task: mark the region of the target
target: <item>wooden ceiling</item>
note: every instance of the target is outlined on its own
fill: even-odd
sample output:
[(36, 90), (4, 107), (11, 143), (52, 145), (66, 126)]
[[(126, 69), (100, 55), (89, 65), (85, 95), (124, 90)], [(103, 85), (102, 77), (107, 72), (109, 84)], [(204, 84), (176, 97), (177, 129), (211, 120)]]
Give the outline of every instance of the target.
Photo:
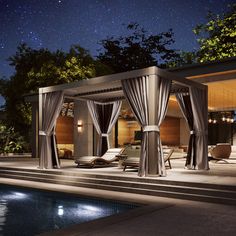
[(170, 70), (180, 76), (182, 76), (188, 79), (196, 81), (196, 82), (204, 84), (208, 86), (208, 110), (213, 111), (236, 110), (236, 57), (232, 57), (218, 61), (190, 65), (178, 68), (174, 68)]
[(230, 80), (226, 81), (221, 81), (205, 84), (208, 85), (208, 108), (211, 112), (212, 111), (236, 110), (236, 80)]
[[(211, 111), (225, 111), (236, 110), (236, 79), (234, 80), (229, 80), (213, 82), (204, 84), (208, 86), (208, 110)], [(171, 96), (170, 98), (168, 112), (170, 114), (178, 117), (182, 116), (177, 102), (175, 96)]]

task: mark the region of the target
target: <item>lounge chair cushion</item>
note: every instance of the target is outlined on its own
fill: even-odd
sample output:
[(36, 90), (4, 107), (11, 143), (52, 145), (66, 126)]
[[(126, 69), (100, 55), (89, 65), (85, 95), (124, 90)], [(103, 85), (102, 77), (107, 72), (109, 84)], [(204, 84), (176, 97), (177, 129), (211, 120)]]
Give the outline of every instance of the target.
[(107, 151), (101, 158), (107, 161), (110, 161), (115, 160), (118, 158), (115, 156), (121, 153), (123, 149), (121, 148), (111, 148), (113, 149), (108, 149)]
[(97, 159), (101, 157), (95, 156), (82, 156), (84, 157), (80, 157), (74, 161), (76, 162), (74, 163), (78, 163), (76, 164), (80, 163), (83, 164), (81, 163), (86, 163), (91, 162), (91, 163)]

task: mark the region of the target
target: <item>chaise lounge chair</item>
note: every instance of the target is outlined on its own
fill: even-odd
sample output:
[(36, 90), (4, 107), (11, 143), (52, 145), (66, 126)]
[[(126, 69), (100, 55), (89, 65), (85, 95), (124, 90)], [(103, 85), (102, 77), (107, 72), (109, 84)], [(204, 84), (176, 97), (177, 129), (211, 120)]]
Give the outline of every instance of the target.
[[(137, 157), (128, 157), (123, 163), (124, 169), (123, 167), (123, 171), (125, 171), (127, 167), (139, 167), (139, 158)], [(169, 164), (165, 166), (168, 167), (171, 169), (172, 167), (171, 168), (170, 158), (174, 151), (174, 149), (172, 148), (170, 149), (165, 149), (163, 150), (164, 156), (164, 160), (165, 164), (166, 162)]]
[(75, 161), (75, 162), (77, 165), (77, 167), (84, 166), (90, 167), (94, 167), (96, 165), (100, 166), (105, 164), (106, 165), (110, 164), (118, 159), (117, 156), (118, 155), (122, 153), (124, 149), (122, 148), (110, 148), (112, 149), (108, 149), (106, 153), (101, 157), (97, 156), (88, 156), (78, 157)]

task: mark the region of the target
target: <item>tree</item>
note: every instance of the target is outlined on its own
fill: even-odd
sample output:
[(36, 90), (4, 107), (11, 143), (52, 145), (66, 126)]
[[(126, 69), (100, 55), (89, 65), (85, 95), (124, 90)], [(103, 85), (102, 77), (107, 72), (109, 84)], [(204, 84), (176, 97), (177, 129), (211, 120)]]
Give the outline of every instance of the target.
[(128, 36), (121, 36), (117, 38), (113, 37), (108, 38), (100, 42), (103, 48), (98, 57), (100, 61), (108, 66), (115, 72), (120, 72), (143, 68), (150, 66), (163, 66), (174, 57), (176, 58), (180, 56), (173, 49), (169, 49), (169, 46), (174, 43), (173, 34), (171, 28), (169, 31), (154, 35), (148, 35), (147, 31), (146, 31), (136, 23), (132, 23), (127, 26), (127, 28), (130, 33)]
[(14, 66), (16, 71), (15, 75), (11, 79), (11, 81), (19, 81), (23, 82), (23, 87), (28, 91), (35, 92), (39, 87), (56, 85), (58, 84), (81, 80), (95, 76), (95, 70), (94, 61), (87, 51), (79, 46), (72, 46), (68, 54), (59, 50), (55, 52), (51, 52), (47, 49), (35, 50), (22, 43), (17, 49), (15, 56), (10, 57), (10, 65)]
[(206, 24), (200, 24), (195, 27), (194, 32), (199, 37), (198, 41), (200, 45), (200, 49), (197, 53), (197, 58), (199, 62), (202, 62), (218, 60), (225, 58), (232, 57), (236, 56), (236, 3), (230, 7), (228, 12), (222, 14), (222, 16), (211, 13), (209, 13), (207, 17), (208, 21)]
[(168, 62), (166, 66), (169, 68), (177, 67), (181, 67), (181, 66), (193, 64), (198, 62), (197, 60), (197, 56), (195, 51), (191, 52), (180, 51), (179, 53), (179, 57), (176, 57), (172, 59)]
[(16, 152), (18, 153), (28, 149), (29, 148), (27, 143), (25, 141), (24, 137), (15, 132), (13, 127), (8, 127), (1, 122), (0, 123), (0, 153), (7, 153), (11, 152), (12, 153)]
[(77, 45), (72, 46), (68, 53), (58, 50), (55, 52), (51, 52), (47, 49), (42, 49), (36, 50), (29, 47), (25, 44), (21, 44), (17, 49), (16, 53), (9, 60), (11, 65), (15, 67), (15, 74), (8, 79), (0, 79), (0, 93), (5, 99), (6, 123), (7, 127), (14, 127), (14, 131), (27, 138), (30, 129), (31, 119), (31, 109), (30, 105), (24, 101), (24, 96), (28, 93), (37, 93), (39, 87), (49, 86), (76, 81), (93, 77), (106, 73), (106, 67), (99, 62), (96, 62), (89, 54), (86, 50)]

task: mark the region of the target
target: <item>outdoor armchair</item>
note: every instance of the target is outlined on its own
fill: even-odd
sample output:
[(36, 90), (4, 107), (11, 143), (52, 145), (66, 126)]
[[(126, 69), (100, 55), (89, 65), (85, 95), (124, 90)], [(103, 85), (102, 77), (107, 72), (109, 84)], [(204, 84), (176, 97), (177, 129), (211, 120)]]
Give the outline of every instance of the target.
[(164, 161), (166, 164), (167, 162), (166, 167), (169, 167), (171, 169), (172, 168), (171, 164), (170, 159), (174, 151), (174, 149), (172, 148), (168, 149), (163, 149), (164, 157)]
[(75, 159), (75, 163), (77, 164), (77, 167), (84, 166), (93, 167), (96, 165), (100, 165), (109, 164), (117, 160), (119, 158), (116, 156), (122, 153), (124, 149), (122, 148), (110, 148), (112, 149), (108, 149), (106, 153), (102, 156), (101, 157), (97, 156), (85, 156), (79, 157)]
[(227, 143), (219, 143), (209, 151), (213, 159), (216, 159), (217, 161), (221, 161), (221, 160), (227, 163), (227, 161), (223, 159), (228, 159), (230, 157), (231, 151), (231, 145)]

